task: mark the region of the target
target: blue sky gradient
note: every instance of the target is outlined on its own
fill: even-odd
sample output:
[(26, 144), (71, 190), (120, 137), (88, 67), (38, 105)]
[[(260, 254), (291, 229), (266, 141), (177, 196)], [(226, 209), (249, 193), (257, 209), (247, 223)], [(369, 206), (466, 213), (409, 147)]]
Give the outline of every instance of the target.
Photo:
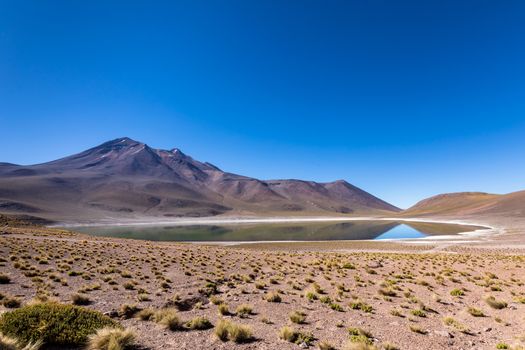
[(125, 135), (158, 148), (177, 147), (199, 160), (209, 161), (226, 170), (260, 178), (297, 178), (325, 181), (344, 179), (402, 208), (428, 196), (443, 192), (475, 190), (502, 193), (525, 189), (525, 22), (525, 1), (406, 1), (240, 1), (0, 1), (0, 161), (27, 164), (44, 162), (77, 152), (111, 139)]

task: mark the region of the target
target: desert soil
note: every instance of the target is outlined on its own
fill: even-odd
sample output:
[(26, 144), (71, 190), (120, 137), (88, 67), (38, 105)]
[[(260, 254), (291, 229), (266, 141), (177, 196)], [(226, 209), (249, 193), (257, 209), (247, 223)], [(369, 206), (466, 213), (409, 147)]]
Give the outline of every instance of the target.
[[(349, 328), (361, 328), (371, 334), (370, 341), (379, 348), (389, 344), (402, 349), (493, 349), (504, 344), (525, 346), (525, 220), (500, 218), (477, 220), (498, 228), (489, 236), (457, 240), (418, 242), (330, 242), (288, 243), (230, 246), (217, 246), (130, 240), (96, 237), (50, 228), (25, 226), (0, 228), (0, 271), (10, 277), (10, 284), (0, 284), (0, 293), (26, 303), (38, 296), (46, 295), (64, 303), (71, 303), (73, 294), (86, 295), (90, 301), (88, 307), (106, 313), (135, 330), (140, 347), (152, 349), (298, 349), (308, 344), (295, 344), (279, 339), (279, 331), (284, 325), (314, 336), (309, 348), (316, 348), (323, 340), (342, 350), (350, 341)], [(220, 341), (212, 330), (170, 331), (153, 322), (118, 315), (123, 304), (135, 304), (139, 309), (175, 307), (184, 321), (201, 315), (215, 324), (222, 318), (252, 327), (254, 340), (241, 344)], [(303, 312), (306, 320), (301, 324), (292, 323), (289, 315), (295, 311)], [(248, 304), (254, 310), (248, 315), (236, 314), (237, 306)], [(231, 315), (219, 315), (217, 303), (222, 302), (228, 305)], [(281, 302), (268, 302), (265, 297), (278, 292)], [(0, 305), (0, 312), (10, 310)]]

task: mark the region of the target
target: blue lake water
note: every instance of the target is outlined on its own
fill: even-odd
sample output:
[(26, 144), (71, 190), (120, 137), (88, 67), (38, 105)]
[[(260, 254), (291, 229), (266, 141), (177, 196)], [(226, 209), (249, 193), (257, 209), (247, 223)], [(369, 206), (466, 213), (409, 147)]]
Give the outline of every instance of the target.
[(287, 241), (368, 240), (421, 238), (426, 236), (449, 235), (476, 230), (481, 227), (461, 225), (412, 222), (402, 222), (379, 220), (355, 220), (357, 221), (334, 222), (308, 222), (229, 224), (205, 225), (148, 225), (73, 227), (68, 228), (92, 235), (158, 241), (205, 242)]

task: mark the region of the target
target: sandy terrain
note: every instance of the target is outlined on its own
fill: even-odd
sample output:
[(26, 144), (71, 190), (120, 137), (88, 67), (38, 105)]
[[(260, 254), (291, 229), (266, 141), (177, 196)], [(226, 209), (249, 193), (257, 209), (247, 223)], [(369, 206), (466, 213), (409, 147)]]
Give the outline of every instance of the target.
[[(10, 284), (0, 284), (0, 291), (4, 296), (18, 298), (24, 303), (39, 295), (47, 295), (69, 304), (74, 294), (86, 295), (90, 302), (86, 307), (108, 313), (136, 331), (139, 346), (152, 349), (297, 349), (301, 347), (317, 348), (322, 341), (327, 342), (337, 349), (356, 346), (355, 340), (366, 341), (379, 348), (420, 349), (494, 349), (498, 346), (525, 345), (525, 220), (504, 218), (480, 219), (465, 218), (459, 221), (491, 226), (490, 234), (449, 239), (399, 242), (371, 242), (363, 241), (247, 244), (235, 246), (219, 246), (126, 240), (94, 237), (48, 228), (6, 226), (0, 229), (0, 271), (10, 276)], [(139, 309), (174, 307), (184, 321), (201, 315), (216, 325), (221, 317), (252, 328), (254, 340), (241, 344), (220, 341), (212, 330), (170, 331), (153, 322), (117, 315), (123, 304), (135, 304)], [(312, 336), (314, 340), (295, 344), (279, 338), (279, 331), (285, 325)], [(304, 313), (304, 323), (293, 323), (289, 315), (295, 311)], [(219, 316), (219, 302), (225, 303), (232, 314)], [(368, 332), (369, 336), (351, 336), (356, 327)], [(245, 304), (253, 310), (245, 315), (238, 307)], [(279, 295), (281, 302), (270, 302), (268, 296)], [(451, 218), (435, 218), (439, 220), (451, 221)]]

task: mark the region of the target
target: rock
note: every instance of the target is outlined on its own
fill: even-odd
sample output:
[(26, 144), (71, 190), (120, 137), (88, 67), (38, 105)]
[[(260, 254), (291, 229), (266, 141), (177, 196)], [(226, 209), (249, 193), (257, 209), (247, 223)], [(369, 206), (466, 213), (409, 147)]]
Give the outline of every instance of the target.
[(488, 328), (484, 328), (483, 331), (485, 332), (489, 332), (493, 329), (490, 327), (486, 327)]
[(434, 335), (435, 333), (436, 335), (449, 338), (453, 338), (454, 336), (449, 332), (445, 330), (438, 330), (434, 331)]
[(299, 347), (304, 349), (308, 348), (308, 344), (307, 344), (304, 342), (303, 342), (299, 344)]
[(103, 314), (109, 317), (114, 318), (119, 316), (118, 311), (114, 310), (109, 310), (111, 311), (104, 312)]

